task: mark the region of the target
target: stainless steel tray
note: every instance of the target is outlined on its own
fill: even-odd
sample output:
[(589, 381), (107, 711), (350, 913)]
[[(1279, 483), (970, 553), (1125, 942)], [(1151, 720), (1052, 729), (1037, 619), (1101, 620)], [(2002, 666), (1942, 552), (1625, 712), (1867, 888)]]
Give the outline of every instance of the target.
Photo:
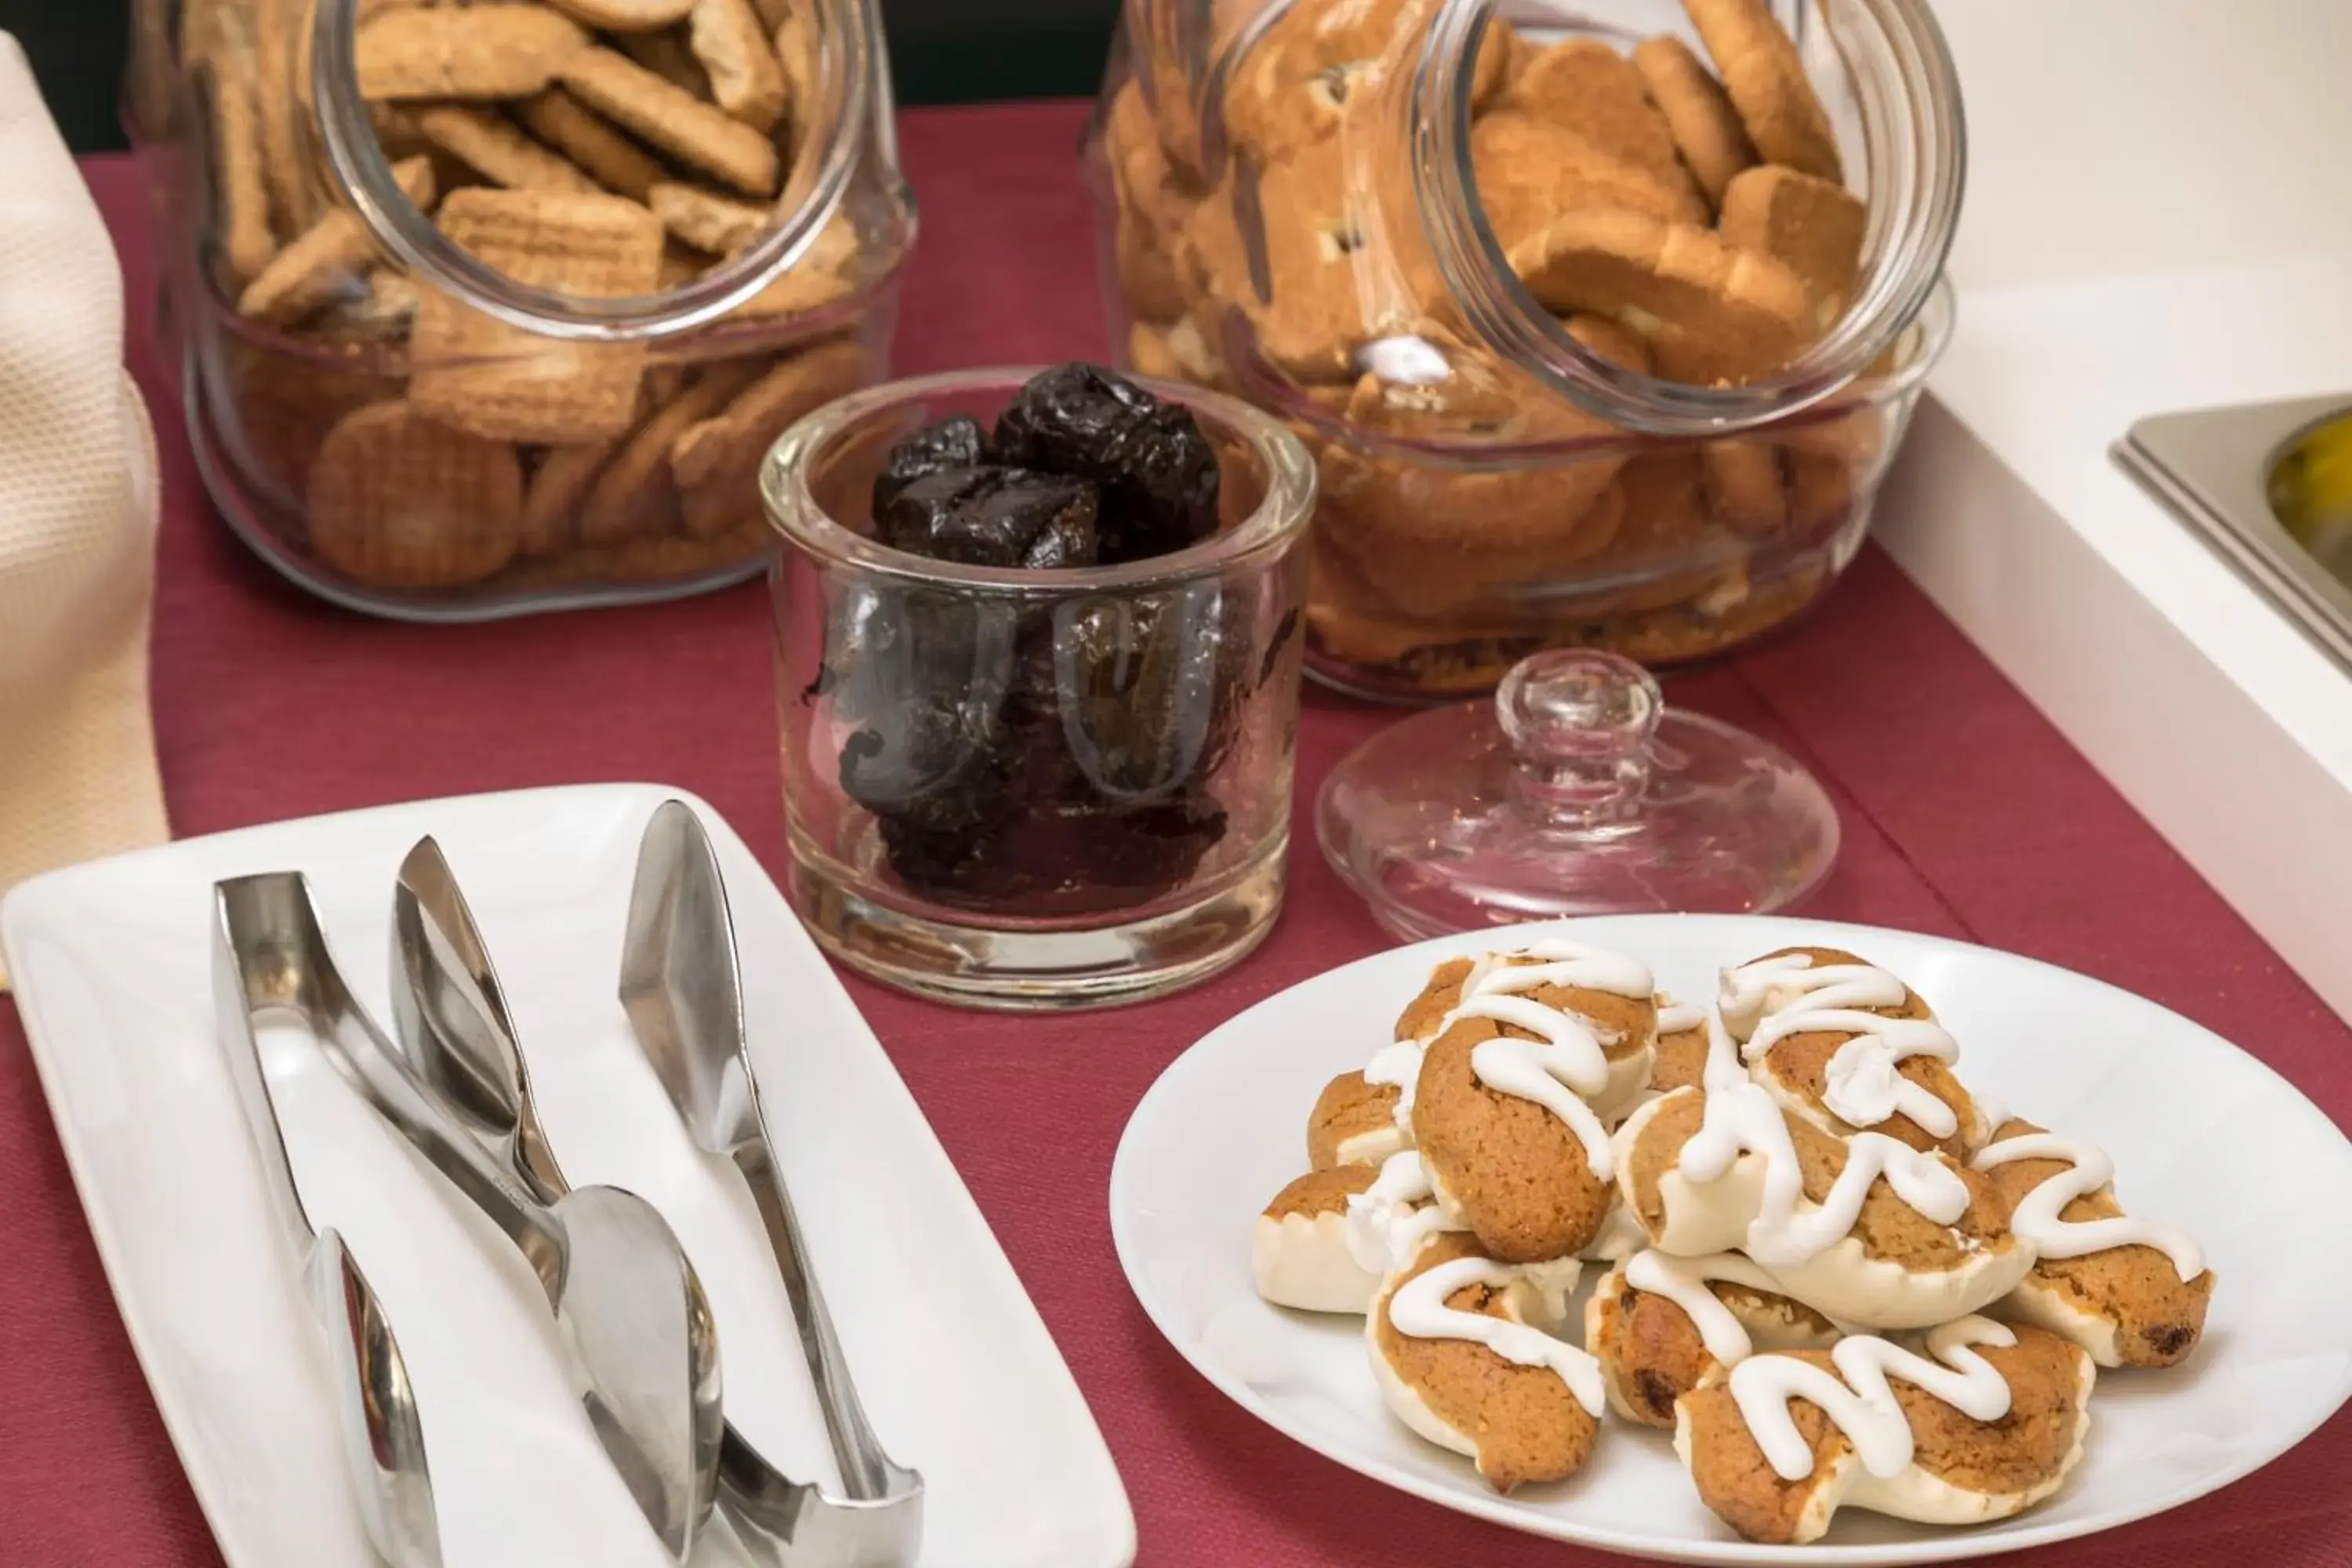
[(2337, 418), (2352, 417), (2352, 394), (2153, 416), (2137, 422), (2112, 450), (2116, 460), (2173, 510), (2300, 626), (2312, 640), (2352, 674), (2352, 582), (2313, 555), (2274, 513), (2269, 489), (2273, 469), (2299, 437)]

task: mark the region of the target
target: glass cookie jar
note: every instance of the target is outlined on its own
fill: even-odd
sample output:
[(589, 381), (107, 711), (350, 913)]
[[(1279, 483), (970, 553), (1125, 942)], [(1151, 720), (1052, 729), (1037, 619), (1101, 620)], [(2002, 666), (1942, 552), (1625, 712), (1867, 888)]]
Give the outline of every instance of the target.
[(1952, 321), (1942, 270), (1964, 184), (1961, 107), (1951, 61), (1924, 0), (1129, 0), (1087, 149), (1114, 340), (1134, 369), (1230, 391), (1288, 422), (1319, 465), (1307, 658), (1321, 679), (1370, 695), (1420, 700), (1487, 690), (1517, 659), (1546, 647), (1590, 647), (1662, 665), (1719, 653), (1779, 625), (1814, 601), (1859, 549), (1879, 485)]
[(182, 360), (188, 426), (209, 490), (230, 526), (272, 566), (311, 591), (360, 610), (419, 620), (469, 619), (691, 593), (757, 574), (767, 549), (757, 469), (773, 438), (812, 407), (887, 376), (898, 275), (914, 240), (915, 209), (898, 170), (883, 39), (871, 0), (492, 0), (459, 6), (409, 0), (137, 0), (128, 113), (149, 165), (165, 248), (163, 320)]

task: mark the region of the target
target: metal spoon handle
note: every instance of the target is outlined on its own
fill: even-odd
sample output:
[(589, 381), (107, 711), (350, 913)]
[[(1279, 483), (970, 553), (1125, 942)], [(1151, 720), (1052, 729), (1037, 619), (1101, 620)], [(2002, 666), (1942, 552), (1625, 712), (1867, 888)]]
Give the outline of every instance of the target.
[(805, 1249), (791, 1199), (763, 1141), (757, 1140), (737, 1146), (732, 1154), (758, 1205), (787, 1294), (846, 1492), (855, 1500), (888, 1497), (894, 1489), (889, 1465), (869, 1424), (848, 1369), (846, 1358), (815, 1278), (805, 1263)]
[(560, 1281), (563, 1238), (560, 1223), (528, 1194), (441, 1102), (421, 1084), (413, 1068), (378, 1038), (366, 1021), (348, 1014), (337, 1024), (336, 1043), (363, 1094), (442, 1174), (468, 1197), (523, 1251), (551, 1292)]

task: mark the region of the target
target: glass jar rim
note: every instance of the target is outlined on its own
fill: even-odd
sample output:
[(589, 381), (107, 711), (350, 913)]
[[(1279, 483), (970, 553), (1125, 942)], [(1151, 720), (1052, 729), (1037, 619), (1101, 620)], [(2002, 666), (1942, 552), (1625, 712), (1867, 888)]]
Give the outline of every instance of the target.
[[(520, 284), (454, 246), (402, 192), (366, 116), (357, 78), (358, 0), (316, 0), (309, 69), (327, 163), (343, 195), (394, 258), (477, 310), (524, 331), (556, 339), (590, 342), (632, 342), (683, 332), (715, 321), (737, 309), (813, 249), (846, 199), (874, 105), (876, 68), (863, 0), (816, 0), (840, 23), (831, 30), (843, 47), (828, 52), (827, 100), (838, 105), (800, 199), (786, 219), (698, 279), (653, 294), (608, 299), (580, 298)], [(902, 191), (910, 252), (919, 218), (912, 196)], [(779, 206), (793, 189), (793, 174), (787, 170)], [(316, 89), (320, 83), (334, 87), (332, 102)]]
[(1964, 113), (1956, 67), (1927, 0), (1843, 0), (1853, 16), (1874, 28), (1916, 123), (1885, 151), (1909, 151), (1914, 167), (1890, 171), (1872, 163), (1874, 195), (1884, 183), (1900, 195), (1878, 264), (1864, 277), (1858, 297), (1822, 338), (1780, 370), (1737, 385), (1705, 386), (1667, 381), (1614, 364), (1576, 341), (1535, 301), (1513, 275), (1478, 203), (1470, 144), (1475, 60), (1498, 0), (1443, 0), (1411, 67), (1412, 183), (1423, 224), (1437, 263), (1475, 334), (1580, 408), (1629, 430), (1659, 436), (1721, 435), (1754, 427), (1830, 400), (1898, 341), (1936, 294), (1955, 232), (1967, 176)]
[(1292, 384), (1266, 373), (1247, 357), (1241, 361), (1253, 395), (1262, 397), (1286, 419), (1305, 426), (1325, 438), (1419, 464), (1456, 465), (1473, 468), (1573, 462), (1631, 456), (1723, 435), (1756, 437), (1825, 423), (1915, 394), (1948, 347), (1956, 324), (1957, 295), (1948, 279), (1939, 278), (1921, 308), (1895, 340), (1895, 363), (1884, 377), (1850, 379), (1820, 399), (1752, 423), (1729, 421), (1703, 435), (1654, 433), (1627, 429), (1570, 439), (1513, 443), (1392, 435), (1351, 419), (1307, 395)]
[(1297, 436), (1274, 416), (1224, 394), (1152, 377), (1129, 375), (1129, 379), (1158, 396), (1206, 416), (1241, 437), (1265, 475), (1265, 492), (1254, 511), (1242, 521), (1181, 551), (1123, 563), (1040, 572), (944, 562), (890, 548), (840, 521), (817, 501), (807, 482), (811, 466), (843, 433), (894, 405), (1018, 387), (1046, 367), (1032, 366), (974, 367), (902, 379), (848, 395), (806, 416), (780, 436), (762, 462), (761, 484), (769, 525), (779, 538), (827, 564), (848, 565), (880, 577), (1039, 597), (1133, 590), (1177, 583), (1253, 564), (1286, 551), (1298, 541), (1312, 515), (1318, 487), (1317, 465)]

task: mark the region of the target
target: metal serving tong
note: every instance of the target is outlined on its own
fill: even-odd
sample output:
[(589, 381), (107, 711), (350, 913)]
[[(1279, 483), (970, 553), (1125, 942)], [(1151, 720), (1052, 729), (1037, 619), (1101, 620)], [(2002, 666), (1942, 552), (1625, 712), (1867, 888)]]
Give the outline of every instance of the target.
[(355, 1501), (374, 1552), (394, 1568), (439, 1568), (442, 1563), (436, 1507), (417, 1406), (398, 1342), (365, 1276), (334, 1228), (315, 1228), (295, 1183), (271, 1089), (260, 1057), (255, 1022), (277, 1010), (302, 1005), (286, 990), (296, 973), (268, 949), (239, 946), (233, 930), (251, 921), (231, 912), (249, 900), (236, 883), (215, 889), (214, 986), (219, 1038), (271, 1201), (331, 1362), (331, 1393)]
[(339, 1070), (439, 1172), (492, 1218), (532, 1266), (555, 1316), (591, 1425), (665, 1548), (683, 1561), (711, 1504), (719, 1442), (719, 1376), (715, 1329), (702, 1289), (667, 1226), (649, 1204), (618, 1188), (589, 1185), (546, 1203), (521, 1186), (479, 1146), (458, 1115), (397, 1052), (352, 995), (331, 956), (303, 877), (279, 872), (222, 883), (218, 889), (226, 960), (256, 998), (283, 1008), (307, 1026)]
[[(552, 1195), (564, 1190), (564, 1178), (540, 1127), (525, 1058), (484, 942), (438, 846), (427, 837), (404, 860), (395, 895), (394, 991), (401, 1039), (418, 1068), (462, 1107), (480, 1142), (510, 1164), (519, 1179)], [(891, 1462), (872, 1438), (852, 1392), (848, 1403), (865, 1446), (845, 1451), (838, 1430), (835, 1438), (850, 1499), (835, 1499), (780, 1474), (730, 1424), (724, 1428), (719, 1458), (718, 1501), (747, 1551), (787, 1568), (900, 1568), (912, 1562), (919, 1539), (920, 1479)], [(824, 1397), (832, 1386), (812, 1351), (812, 1373)], [(794, 1311), (803, 1324), (813, 1320), (793, 1290)], [(825, 1342), (832, 1343), (830, 1321), (823, 1321)]]
[(839, 1546), (814, 1562), (874, 1564), (911, 1563), (919, 1542), (923, 1484), (919, 1473), (891, 1460), (870, 1427), (819, 1287), (762, 1114), (761, 1093), (748, 1049), (736, 943), (725, 889), (713, 847), (693, 809), (673, 799), (656, 808), (641, 841), (622, 957), (620, 996), (643, 1048), (695, 1140), (705, 1151), (731, 1158), (756, 1199), (778, 1264), (847, 1497), (837, 1499), (782, 1480), (761, 1496), (765, 1507)]

